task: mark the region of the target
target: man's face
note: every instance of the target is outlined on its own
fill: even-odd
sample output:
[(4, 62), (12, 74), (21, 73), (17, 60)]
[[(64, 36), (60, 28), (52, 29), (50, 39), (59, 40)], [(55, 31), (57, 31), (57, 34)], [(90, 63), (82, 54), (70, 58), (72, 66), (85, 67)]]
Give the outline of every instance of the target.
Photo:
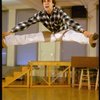
[(43, 0), (43, 6), (46, 12), (47, 10), (47, 12), (52, 9), (53, 9), (53, 5), (54, 5), (52, 1), (53, 0)]

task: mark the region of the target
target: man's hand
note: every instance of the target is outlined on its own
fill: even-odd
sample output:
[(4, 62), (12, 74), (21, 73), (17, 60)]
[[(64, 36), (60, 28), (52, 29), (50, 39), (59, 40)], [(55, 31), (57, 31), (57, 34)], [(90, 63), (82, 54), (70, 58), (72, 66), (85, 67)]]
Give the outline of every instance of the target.
[(84, 31), (84, 33), (83, 34), (87, 37), (89, 38), (90, 37), (92, 33), (88, 32), (89, 31)]
[(3, 32), (2, 35), (2, 48), (6, 48), (7, 46), (4, 41), (4, 38), (12, 33), (8, 32)]
[(3, 32), (2, 35), (2, 39), (3, 39), (7, 36), (11, 34), (10, 32)]
[(2, 38), (2, 48), (7, 48), (7, 46)]

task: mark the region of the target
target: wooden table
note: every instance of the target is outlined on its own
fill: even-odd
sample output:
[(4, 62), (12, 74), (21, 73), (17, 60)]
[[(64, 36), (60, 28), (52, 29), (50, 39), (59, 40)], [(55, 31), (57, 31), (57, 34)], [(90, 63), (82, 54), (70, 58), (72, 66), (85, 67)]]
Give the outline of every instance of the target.
[(77, 86), (79, 86), (79, 84), (75, 84), (75, 69), (77, 68), (82, 69), (86, 68), (84, 69), (97, 69), (98, 71), (99, 65), (99, 58), (98, 57), (94, 57), (82, 56), (73, 56), (71, 60), (72, 74), (72, 87)]
[[(53, 61), (30, 61), (29, 64), (31, 70), (30, 71), (30, 87), (59, 87), (70, 86), (70, 80), (71, 82), (70, 78), (71, 80), (70, 76), (70, 72), (71, 62), (67, 62)], [(34, 67), (35, 66), (44, 66), (45, 69), (46, 67), (45, 72), (47, 69), (47, 81), (45, 78), (41, 78), (46, 82), (47, 85), (42, 85), (44, 84), (36, 85), (38, 84), (33, 85), (33, 81), (31, 80), (33, 80), (32, 76), (32, 72), (34, 72), (33, 66)], [(68, 72), (68, 79), (67, 77), (68, 81), (68, 84), (65, 84), (63, 85), (64, 84), (56, 85), (51, 84), (58, 78), (59, 74), (64, 74), (67, 70)], [(66, 68), (55, 75), (56, 76), (52, 81), (51, 78), (51, 72), (50, 67), (59, 67), (60, 66), (66, 66)], [(45, 74), (46, 76), (46, 73)]]

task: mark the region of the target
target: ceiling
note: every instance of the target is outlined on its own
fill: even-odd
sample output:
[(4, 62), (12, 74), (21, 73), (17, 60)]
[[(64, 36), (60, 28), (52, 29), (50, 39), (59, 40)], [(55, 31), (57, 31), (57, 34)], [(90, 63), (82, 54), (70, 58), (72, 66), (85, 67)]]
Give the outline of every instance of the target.
[[(20, 8), (33, 8), (39, 10), (43, 9), (42, 6), (41, 0), (2, 0), (2, 7), (3, 9), (7, 9), (12, 8), (12, 7), (16, 9), (17, 7), (17, 9)], [(86, 7), (89, 2), (89, 1), (93, 2), (94, 1), (98, 1), (96, 0), (56, 0), (56, 4), (59, 6), (68, 7), (69, 6), (80, 5), (84, 5)]]

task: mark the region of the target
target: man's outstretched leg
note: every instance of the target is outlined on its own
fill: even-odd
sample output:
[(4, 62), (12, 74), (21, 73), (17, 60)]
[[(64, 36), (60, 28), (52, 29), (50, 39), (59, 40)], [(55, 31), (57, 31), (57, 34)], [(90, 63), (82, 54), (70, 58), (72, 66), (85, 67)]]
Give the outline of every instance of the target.
[(82, 34), (78, 32), (72, 30), (68, 30), (70, 31), (66, 32), (62, 39), (64, 41), (73, 41), (83, 44), (90, 44), (90, 46), (94, 48), (95, 46), (96, 48), (96, 44), (98, 37), (99, 39), (99, 35), (95, 33), (93, 34), (88, 35), (86, 34)]
[(2, 47), (5, 48), (10, 45), (23, 45), (31, 43), (42, 42), (50, 42), (51, 32), (45, 31), (41, 32), (35, 33), (30, 34), (20, 35), (11, 34), (6, 36), (4, 34), (6, 33), (3, 33), (2, 40)]

